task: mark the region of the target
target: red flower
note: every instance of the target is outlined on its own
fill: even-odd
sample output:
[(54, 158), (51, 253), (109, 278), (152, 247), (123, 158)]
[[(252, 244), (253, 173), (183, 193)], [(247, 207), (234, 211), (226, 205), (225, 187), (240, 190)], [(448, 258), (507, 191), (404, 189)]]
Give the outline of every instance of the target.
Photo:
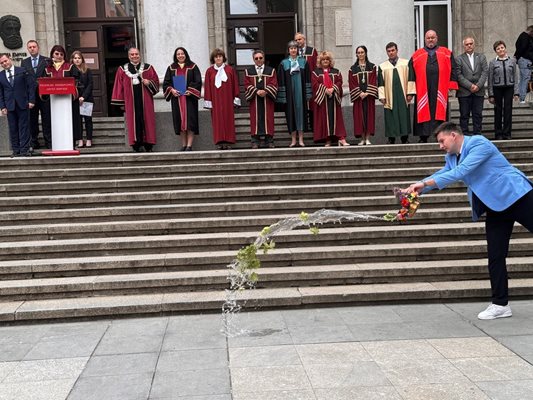
[(409, 199), (408, 199), (404, 197), (401, 201), (401, 206), (404, 207), (409, 207), (410, 203)]

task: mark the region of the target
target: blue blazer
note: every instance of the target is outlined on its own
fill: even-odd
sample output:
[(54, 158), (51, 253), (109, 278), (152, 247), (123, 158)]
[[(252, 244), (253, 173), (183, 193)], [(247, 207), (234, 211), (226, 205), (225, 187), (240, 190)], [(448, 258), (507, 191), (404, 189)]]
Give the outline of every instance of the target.
[[(504, 156), (493, 143), (483, 136), (477, 135), (475, 136), (465, 136), (461, 156), (458, 164), (456, 154), (445, 154), (445, 166), (427, 179), (434, 179), (438, 189), (442, 189), (451, 184), (458, 181), (462, 181), (468, 186), (468, 196), (472, 209), (472, 221), (477, 221), (488, 208), (494, 211), (504, 211), (527, 193), (533, 189), (533, 183), (527, 178), (523, 172), (512, 166)], [(429, 187), (422, 192), (424, 193), (433, 188)]]
[(29, 74), (25, 68), (14, 66), (14, 84), (12, 87), (8, 80), (6, 71), (2, 70), (0, 73), (0, 109), (6, 108), (9, 111), (14, 111), (17, 105), (21, 109), (28, 109), (28, 103), (35, 103), (35, 79)]

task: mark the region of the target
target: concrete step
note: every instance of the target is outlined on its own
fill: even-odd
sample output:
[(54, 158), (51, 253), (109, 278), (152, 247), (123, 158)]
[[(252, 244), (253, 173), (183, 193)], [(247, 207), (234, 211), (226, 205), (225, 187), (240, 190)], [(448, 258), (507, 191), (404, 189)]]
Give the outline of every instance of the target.
[[(0, 185), (0, 195), (7, 197), (53, 195), (63, 193), (76, 194), (137, 192), (141, 189), (147, 191), (157, 191), (161, 189), (176, 190), (212, 190), (216, 188), (242, 188), (272, 186), (299, 186), (343, 184), (347, 182), (369, 183), (382, 182), (387, 179), (392, 183), (399, 180), (404, 181), (416, 181), (435, 172), (435, 168), (386, 169), (379, 169), (337, 170), (333, 171), (263, 174), (232, 175), (214, 176), (168, 177), (153, 177), (141, 179), (126, 179), (76, 180), (66, 182), (26, 183), (16, 183)], [(528, 175), (533, 175), (533, 163), (528, 164), (514, 164)]]
[[(57, 298), (65, 298), (137, 294), (146, 293), (170, 293), (229, 289), (227, 268), (218, 270), (192, 271), (151, 272), (132, 274), (102, 275), (52, 278), (40, 278), (16, 280), (4, 280), (0, 282), (0, 302), (22, 300), (37, 300)], [(255, 288), (259, 289), (306, 286), (358, 285), (388, 283), (423, 282), (435, 282), (455, 280), (482, 280), (487, 278), (487, 259), (473, 260), (467, 259), (448, 261), (378, 263), (326, 265), (295, 267), (288, 266), (282, 267), (261, 268), (258, 272), (259, 280)], [(511, 279), (533, 278), (533, 257), (509, 258), (507, 267)]]
[[(3, 259), (30, 259), (65, 257), (76, 257), (109, 254), (129, 254), (133, 252), (143, 252), (150, 250), (157, 253), (169, 250), (177, 252), (237, 250), (248, 243), (254, 242), (258, 232), (228, 232), (193, 234), (176, 233), (166, 232), (160, 235), (153, 231), (143, 234), (134, 230), (132, 235), (126, 228), (127, 224), (122, 232), (107, 232), (106, 236), (98, 235), (94, 236), (90, 230), (78, 230), (77, 235), (81, 233), (86, 235), (83, 241), (66, 235), (62, 238), (45, 234), (39, 236), (40, 226), (35, 227), (36, 235), (23, 241), (7, 241), (0, 244), (0, 251), (3, 255)], [(306, 246), (332, 246), (358, 244), (397, 243), (404, 241), (434, 242), (453, 241), (460, 235), (465, 240), (481, 240), (485, 238), (484, 223), (458, 223), (423, 225), (408, 225), (388, 224), (384, 221), (382, 226), (360, 227), (345, 226), (336, 228), (329, 227), (321, 228), (319, 236), (311, 235), (306, 228), (280, 234), (275, 239), (278, 248), (286, 248)], [(514, 237), (523, 237), (527, 232), (522, 226), (517, 226)]]
[[(162, 219), (121, 221), (105, 222), (80, 222), (76, 220), (70, 223), (53, 223), (51, 216), (48, 223), (31, 225), (27, 223), (23, 225), (4, 226), (0, 227), (0, 241), (6, 247), (8, 242), (35, 241), (52, 241), (72, 239), (85, 239), (165, 235), (180, 235), (193, 234), (195, 239), (192, 244), (196, 246), (207, 246), (211, 243), (204, 244), (195, 241), (201, 237), (214, 238), (218, 239), (231, 237), (234, 244), (243, 244), (255, 238), (262, 227), (258, 225), (256, 230), (251, 230), (238, 224), (240, 218), (235, 215), (235, 221), (229, 221), (227, 226), (221, 227), (222, 231), (213, 230), (207, 233), (205, 227), (196, 224), (200, 219), (175, 219), (161, 216)], [(437, 236), (442, 240), (446, 237), (454, 237), (461, 232), (474, 233), (479, 234), (478, 230), (483, 228), (483, 224), (479, 225), (468, 223), (463, 226), (460, 220), (456, 222), (451, 221), (428, 225), (423, 225), (424, 216), (421, 214), (416, 220), (409, 220), (409, 226), (385, 223), (385, 221), (375, 221), (371, 224), (365, 221), (342, 222), (342, 228), (338, 228), (339, 237), (344, 237), (345, 232), (357, 233), (363, 236), (357, 239), (357, 243), (366, 243), (366, 238), (380, 238), (387, 241), (393, 241), (402, 239), (401, 233), (397, 238), (394, 232), (398, 230), (407, 234), (412, 230), (417, 231), (424, 228), (430, 237)], [(255, 216), (255, 223), (267, 222), (282, 217), (270, 214)], [(384, 210), (380, 211), (374, 210), (367, 214), (381, 216), (389, 209), (394, 211), (393, 206), (388, 207), (384, 206)], [(333, 230), (333, 236), (327, 240), (337, 241), (337, 231)], [(329, 232), (331, 228), (328, 223), (322, 233)], [(319, 239), (322, 244), (327, 238), (322, 234)], [(234, 232), (239, 232), (239, 236), (235, 236)], [(292, 217), (298, 214), (294, 213)]]
[[(20, 254), (25, 248), (27, 253), (35, 249), (28, 243), (24, 242), (17, 248), (3, 246), (3, 250), (6, 254), (0, 264), (0, 275), (6, 278), (30, 277), (69, 276), (93, 275), (96, 270), (102, 274), (134, 273), (147, 269), (151, 272), (185, 270), (221, 269), (233, 260), (240, 245), (231, 250), (215, 250), (187, 249), (196, 251), (182, 251), (177, 240), (162, 241), (158, 238), (143, 237), (139, 238), (133, 237), (129, 245), (115, 238), (113, 244), (100, 246), (98, 239), (91, 240), (92, 247), (78, 241), (72, 245), (78, 251), (68, 251), (64, 241), (47, 245), (43, 243), (38, 246), (35, 255)], [(318, 242), (307, 243), (307, 247), (298, 242), (291, 247), (277, 249), (267, 254), (259, 254), (263, 267), (295, 266), (379, 262), (393, 262), (399, 260), (428, 261), (470, 259), (477, 259), (486, 257), (486, 241), (481, 240), (439, 241), (437, 245), (431, 242), (419, 242), (406, 247), (405, 243), (343, 244), (312, 246)], [(533, 257), (533, 238), (527, 235), (512, 240), (509, 254), (514, 257)]]
[[(89, 209), (94, 207), (105, 208), (113, 207), (158, 205), (162, 207), (173, 205), (181, 205), (182, 212), (191, 214), (193, 209), (212, 215), (222, 211), (226, 215), (236, 215), (240, 212), (252, 210), (262, 214), (271, 213), (273, 201), (278, 206), (290, 210), (311, 210), (309, 200), (315, 200), (314, 205), (320, 208), (345, 207), (334, 199), (355, 197), (359, 199), (356, 211), (373, 210), (378, 203), (396, 208), (396, 201), (391, 194), (393, 187), (405, 187), (414, 181), (410, 180), (384, 183), (329, 184), (300, 186), (298, 185), (227, 188), (131, 192), (126, 191), (119, 193), (97, 193), (73, 195), (53, 195), (0, 197), (1, 215), (3, 219), (14, 219), (4, 212), (54, 209), (81, 208)], [(465, 196), (464, 189), (458, 198), (454, 191), (462, 186), (455, 184), (444, 194), (435, 192), (424, 196), (426, 204), (435, 204), (452, 200), (464, 203)]]
[[(470, 300), (486, 298), (490, 295), (489, 282), (485, 280), (452, 281), (409, 283), (376, 284), (318, 287), (280, 288), (250, 290), (238, 293), (237, 298), (245, 308), (268, 307), (300, 307), (305, 305), (350, 304), (370, 304), (378, 302), (445, 301), (461, 299)], [(8, 301), (0, 303), (0, 320), (5, 322), (22, 321), (33, 321), (57, 319), (115, 317), (119, 315), (159, 315), (163, 313), (193, 311), (219, 311), (226, 295), (222, 290), (199, 292), (146, 294), (126, 296), (113, 296), (87, 297), (44, 300)], [(514, 298), (533, 295), (533, 279), (512, 279), (509, 285)]]
[[(265, 205), (271, 202), (250, 204), (248, 210), (238, 209), (232, 203), (222, 205), (218, 211), (210, 208), (203, 210), (198, 206), (190, 205), (111, 207), (81, 209), (77, 208), (58, 210), (17, 211), (0, 213), (0, 220), (4, 225), (5, 239), (10, 235), (24, 237), (32, 232), (25, 227), (32, 226), (43, 226), (46, 231), (38, 230), (42, 234), (60, 232), (62, 228), (55, 225), (65, 225), (64, 231), (75, 233), (86, 228), (90, 230), (94, 225), (94, 231), (105, 230), (105, 226), (121, 222), (133, 224), (150, 224), (175, 227), (177, 233), (205, 233), (212, 232), (259, 231), (264, 227), (275, 223), (282, 219), (296, 216), (303, 210), (313, 212), (325, 206), (332, 209), (361, 212), (381, 218), (385, 213), (397, 211), (398, 205), (384, 206), (381, 211), (374, 208), (365, 212), (358, 206), (346, 206), (347, 202), (341, 199), (333, 199), (326, 202), (314, 200), (314, 208), (301, 207), (300, 201), (293, 201), (282, 210), (273, 205), (274, 211), (265, 209)], [(428, 207), (426, 203), (417, 213), (416, 217), (410, 220), (408, 224), (427, 224), (467, 222), (471, 221), (471, 210), (466, 203), (453, 206), (445, 203), (440, 207)], [(364, 225), (375, 226), (382, 224), (381, 221), (356, 222), (344, 222), (343, 225), (356, 226)], [(120, 231), (121, 225), (108, 231)], [(75, 229), (69, 227), (73, 225), (80, 225)], [(312, 205), (312, 201), (306, 204)], [(353, 202), (358, 203), (357, 199)]]
[[(0, 158), (0, 170), (6, 171), (42, 168), (73, 168), (113, 166), (134, 166), (175, 164), (177, 161), (192, 164), (204, 164), (208, 162), (226, 163), (303, 160), (307, 159), (356, 158), (382, 157), (436, 155), (444, 156), (435, 143), (426, 144), (388, 145), (352, 146), (345, 148), (332, 147), (328, 148), (321, 147), (297, 148), (290, 149), (284, 148), (257, 151), (249, 150), (188, 152), (134, 153), (90, 155), (82, 157), (58, 157), (5, 158)], [(514, 151), (524, 152), (533, 150), (533, 139), (520, 139), (522, 140), (500, 141), (494, 142), (503, 152)]]

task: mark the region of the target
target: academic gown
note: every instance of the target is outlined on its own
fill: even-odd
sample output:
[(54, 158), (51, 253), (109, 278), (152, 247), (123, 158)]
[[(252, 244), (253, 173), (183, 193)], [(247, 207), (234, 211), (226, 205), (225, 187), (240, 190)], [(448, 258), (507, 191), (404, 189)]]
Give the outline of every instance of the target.
[[(74, 77), (77, 83), (80, 78), (80, 72), (74, 65), (67, 62), (64, 62), (57, 71), (53, 65), (47, 66), (45, 70), (46, 77), (60, 78), (65, 77)], [(72, 111), (73, 133), (73, 141), (82, 140), (81, 119), (80, 112), (79, 95), (78, 90), (76, 86), (76, 94), (72, 96)], [(47, 95), (42, 98), (45, 100), (49, 97)]]
[(379, 99), (385, 99), (384, 107), (385, 127), (385, 136), (394, 138), (405, 136), (411, 133), (411, 120), (409, 112), (409, 105), (407, 102), (407, 96), (416, 94), (414, 78), (414, 74), (412, 70), (409, 66), (409, 60), (399, 58), (394, 66), (388, 59), (379, 66), (378, 73), (378, 85)]
[[(354, 133), (357, 138), (364, 134), (369, 134), (374, 135), (375, 131), (375, 101), (378, 97), (377, 78), (377, 72), (374, 64), (367, 62), (363, 71), (357, 62), (349, 70), (349, 80), (350, 98), (353, 103)], [(362, 92), (368, 93), (367, 97), (363, 99), (360, 98)]]
[(300, 70), (291, 75), (291, 62), (289, 58), (284, 59), (279, 65), (277, 74), (278, 82), (278, 93), (276, 101), (285, 105), (285, 113), (287, 122), (288, 132), (291, 133), (297, 131), (309, 131), (309, 114), (308, 101), (312, 98), (312, 94), (309, 65), (303, 57), (298, 57), (297, 60)]
[(343, 120), (341, 104), (343, 92), (342, 88), (343, 82), (342, 76), (339, 70), (335, 68), (329, 68), (329, 74), (333, 87), (333, 96), (329, 97), (326, 93), (327, 88), (324, 82), (325, 70), (317, 67), (311, 76), (313, 92), (313, 100), (315, 104), (314, 119), (314, 142), (323, 142), (332, 137), (337, 140), (346, 138), (346, 132)]
[(239, 86), (238, 77), (234, 69), (230, 65), (225, 65), (224, 69), (227, 76), (227, 81), (223, 82), (219, 89), (215, 85), (215, 78), (217, 74), (217, 70), (212, 66), (208, 68), (205, 75), (204, 100), (212, 103), (211, 113), (214, 144), (225, 143), (235, 144), (236, 140), (234, 113), (234, 99), (239, 97)]
[[(159, 78), (153, 66), (149, 64), (144, 64), (144, 69), (137, 85), (133, 85), (133, 79), (126, 74), (125, 69), (127, 67), (131, 73), (134, 67), (130, 62), (117, 69), (112, 95), (112, 99), (111, 104), (115, 105), (124, 106), (125, 110), (126, 121), (129, 145), (132, 146), (136, 144), (156, 144), (156, 137), (155, 116), (153, 96), (159, 92)], [(141, 78), (150, 80), (148, 86), (143, 84)]]
[(426, 48), (418, 49), (413, 55), (410, 61), (410, 65), (414, 72), (416, 84), (416, 91), (414, 121), (414, 134), (417, 136), (430, 136), (439, 124), (449, 119), (448, 98), (448, 94), (449, 90), (457, 90), (458, 86), (456, 74), (456, 66), (455, 59), (452, 52), (447, 48), (439, 46), (435, 50), (431, 55)]
[[(274, 136), (274, 113), (275, 101), (278, 90), (278, 85), (276, 71), (270, 66), (263, 65), (263, 71), (259, 77), (255, 65), (245, 70), (244, 89), (245, 87), (245, 98), (249, 102), (250, 106), (251, 136), (261, 135), (265, 135)], [(262, 97), (257, 95), (257, 90), (266, 90), (266, 96)]]
[[(179, 135), (181, 131), (190, 131), (197, 135), (199, 134), (198, 111), (198, 101), (201, 96), (202, 79), (200, 71), (196, 64), (192, 63), (185, 65), (182, 69), (178, 64), (174, 63), (167, 68), (163, 83), (163, 90), (166, 101), (170, 101), (171, 105), (174, 129), (175, 133)], [(177, 97), (172, 95), (171, 90), (173, 87), (173, 77), (179, 75), (185, 76), (186, 87), (186, 91), (185, 95)]]

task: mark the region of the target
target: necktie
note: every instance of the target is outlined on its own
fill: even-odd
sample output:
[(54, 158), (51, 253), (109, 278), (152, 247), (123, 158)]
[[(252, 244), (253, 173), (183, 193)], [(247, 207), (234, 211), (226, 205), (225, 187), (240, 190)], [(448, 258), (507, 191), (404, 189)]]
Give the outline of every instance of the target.
[(8, 76), (8, 80), (11, 86), (13, 86), (14, 82), (14, 78), (11, 72), (11, 70), (7, 70)]
[(37, 58), (35, 57), (33, 58), (32, 59), (32, 66), (35, 72), (37, 69)]
[(458, 154), (457, 155), (457, 164), (459, 164), (461, 155), (460, 153)]

